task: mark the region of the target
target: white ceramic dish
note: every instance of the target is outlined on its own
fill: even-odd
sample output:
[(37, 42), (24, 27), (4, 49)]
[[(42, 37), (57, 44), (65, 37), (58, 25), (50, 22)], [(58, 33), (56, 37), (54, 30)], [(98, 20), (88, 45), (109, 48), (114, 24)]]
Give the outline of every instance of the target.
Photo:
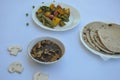
[[(28, 46), (28, 53), (29, 55), (32, 59), (33, 60), (36, 62), (43, 64), (51, 64), (56, 62), (60, 60), (63, 56), (65, 52), (65, 47), (63, 43), (57, 39), (52, 37), (40, 37), (38, 38), (37, 38), (31, 41)], [(40, 41), (42, 41), (43, 40), (49, 40), (55, 43), (61, 48), (62, 52), (62, 54), (63, 54), (61, 58), (55, 61), (51, 62), (43, 62), (36, 59), (32, 57), (30, 53), (32, 48), (33, 48), (34, 45)]]
[[(120, 58), (120, 55), (111, 55), (104, 53), (99, 52), (89, 47), (85, 42), (82, 36), (84, 27), (82, 27), (80, 31), (80, 39), (84, 46), (90, 51), (95, 54), (100, 56), (102, 59), (107, 60), (111, 58)], [(99, 21), (102, 22), (109, 23), (113, 23), (115, 22), (107, 21)]]
[(61, 2), (62, 3), (55, 3), (57, 2), (53, 3), (53, 4), (58, 5), (58, 4), (62, 6), (64, 8), (70, 8), (70, 15), (69, 19), (70, 21), (66, 23), (67, 24), (63, 27), (57, 26), (53, 29), (54, 28), (50, 28), (46, 26), (45, 26), (38, 20), (36, 16), (36, 12), (40, 7), (41, 6), (46, 5), (44, 6), (48, 6), (52, 3), (46, 3), (42, 4), (41, 2), (41, 5), (35, 7), (35, 8), (32, 13), (32, 18), (33, 20), (38, 26), (47, 30), (56, 31), (64, 31), (69, 30), (75, 27), (79, 24), (80, 20), (80, 14), (78, 10), (70, 5), (66, 4)]

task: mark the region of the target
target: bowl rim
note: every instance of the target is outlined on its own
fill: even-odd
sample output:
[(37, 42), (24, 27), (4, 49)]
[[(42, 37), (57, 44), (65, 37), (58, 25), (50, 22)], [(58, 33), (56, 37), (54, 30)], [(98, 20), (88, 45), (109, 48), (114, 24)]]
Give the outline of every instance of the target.
[[(38, 63), (45, 64), (50, 64), (55, 63), (62, 59), (65, 53), (65, 47), (63, 43), (64, 42), (62, 42), (56, 38), (47, 36), (42, 36), (44, 37), (39, 37), (34, 39), (31, 41), (30, 42), (28, 45), (27, 52), (30, 58), (31, 56), (32, 59), (32, 60)], [(43, 62), (36, 59), (32, 57), (30, 53), (30, 52), (34, 45), (38, 43), (39, 41), (46, 40), (47, 38), (47, 40), (51, 40), (51, 41), (56, 43), (61, 49), (62, 51), (62, 55), (59, 59), (52, 62)]]

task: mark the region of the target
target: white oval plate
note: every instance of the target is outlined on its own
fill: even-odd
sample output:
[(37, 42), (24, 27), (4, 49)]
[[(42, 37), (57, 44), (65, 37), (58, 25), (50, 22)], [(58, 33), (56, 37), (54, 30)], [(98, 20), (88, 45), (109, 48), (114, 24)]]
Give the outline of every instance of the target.
[(70, 8), (70, 15), (69, 19), (70, 21), (66, 23), (66, 25), (62, 27), (58, 26), (57, 26), (53, 29), (54, 28), (50, 28), (46, 26), (45, 26), (38, 20), (36, 16), (36, 12), (40, 7), (41, 6), (46, 5), (44, 6), (48, 6), (52, 3), (46, 3), (42, 4), (41, 2), (41, 5), (36, 7), (35, 8), (32, 13), (32, 18), (33, 20), (38, 26), (47, 30), (56, 31), (64, 31), (69, 30), (75, 27), (79, 24), (80, 20), (80, 15), (79, 11), (75, 8), (67, 4), (60, 2), (62, 3), (55, 3), (57, 2), (53, 3), (53, 4), (58, 5), (58, 4), (62, 6), (64, 8)]
[[(80, 30), (80, 39), (84, 46), (90, 51), (95, 54), (100, 56), (102, 59), (107, 60), (111, 58), (120, 58), (120, 55), (111, 55), (104, 53), (99, 52), (89, 47), (84, 40), (82, 36), (83, 32), (83, 30), (85, 26), (81, 28), (83, 29)], [(109, 23), (114, 23), (110, 21), (109, 22), (107, 21), (108, 22), (104, 21), (98, 21), (100, 22)], [(96, 21), (95, 20), (95, 22), (96, 22)]]

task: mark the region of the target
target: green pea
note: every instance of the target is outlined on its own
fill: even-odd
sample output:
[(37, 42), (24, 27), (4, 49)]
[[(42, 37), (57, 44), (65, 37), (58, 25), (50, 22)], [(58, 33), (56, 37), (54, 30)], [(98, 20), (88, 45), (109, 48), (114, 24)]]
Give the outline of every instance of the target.
[(29, 23), (27, 21), (26, 26), (29, 26)]
[(32, 8), (34, 9), (35, 7), (33, 4)]
[(27, 14), (26, 12), (26, 16), (29, 16), (28, 12)]

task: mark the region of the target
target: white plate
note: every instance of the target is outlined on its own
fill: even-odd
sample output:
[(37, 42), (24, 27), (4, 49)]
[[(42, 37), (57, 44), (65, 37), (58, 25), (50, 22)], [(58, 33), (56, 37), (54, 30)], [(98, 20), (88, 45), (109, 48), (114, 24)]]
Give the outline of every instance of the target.
[[(111, 58), (120, 58), (120, 55), (111, 55), (104, 53), (99, 52), (89, 47), (84, 40), (82, 36), (83, 32), (83, 30), (85, 26), (81, 28), (83, 29), (80, 30), (80, 39), (84, 46), (90, 51), (95, 54), (100, 56), (102, 59), (107, 60)], [(107, 21), (101, 21), (99, 22), (111, 23), (111, 21), (105, 22)], [(112, 21), (112, 23), (113, 23), (113, 22)]]
[(46, 26), (45, 26), (38, 20), (36, 16), (36, 12), (40, 7), (40, 6), (44, 6), (42, 5), (48, 6), (52, 3), (46, 3), (42, 4), (39, 6), (35, 6), (37, 7), (33, 10), (32, 14), (32, 18), (35, 23), (40, 27), (48, 30), (55, 31), (64, 31), (69, 30), (75, 27), (79, 24), (80, 20), (80, 15), (79, 11), (75, 8), (67, 4), (60, 2), (62, 3), (54, 3), (52, 4), (58, 5), (58, 4), (62, 6), (64, 8), (70, 8), (70, 15), (69, 19), (70, 21), (66, 23), (67, 24), (63, 27), (58, 26), (53, 29), (54, 28), (50, 28)]

